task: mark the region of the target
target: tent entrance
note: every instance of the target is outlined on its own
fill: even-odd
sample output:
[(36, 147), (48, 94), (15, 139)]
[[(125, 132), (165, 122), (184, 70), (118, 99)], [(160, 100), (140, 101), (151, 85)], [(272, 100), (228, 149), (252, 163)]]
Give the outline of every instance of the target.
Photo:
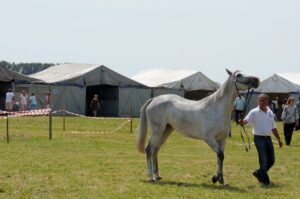
[(5, 82), (1, 82), (0, 80), (0, 110), (5, 110), (5, 102), (6, 92), (7, 92), (10, 87), (11, 89), (11, 83)]
[(118, 106), (119, 98), (119, 90), (117, 86), (105, 85), (99, 85), (95, 86), (88, 86), (86, 90), (86, 115), (92, 116), (92, 112), (90, 106), (92, 100), (95, 94), (99, 96), (101, 108), (100, 112), (99, 113), (98, 112), (99, 116), (113, 117), (117, 117), (118, 115), (119, 110)]

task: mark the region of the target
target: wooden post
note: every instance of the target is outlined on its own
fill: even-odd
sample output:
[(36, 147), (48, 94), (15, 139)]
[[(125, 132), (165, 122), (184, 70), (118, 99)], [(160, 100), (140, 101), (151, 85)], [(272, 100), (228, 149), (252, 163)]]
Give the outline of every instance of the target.
[(52, 140), (52, 111), (50, 108), (49, 115), (49, 140)]
[(66, 110), (64, 108), (63, 113), (63, 131), (67, 130), (66, 129), (65, 119), (66, 115)]
[(11, 142), (10, 141), (9, 136), (9, 122), (8, 117), (9, 119), (8, 114), (7, 112), (6, 119), (6, 129), (7, 133), (6, 131), (7, 135), (7, 143)]
[(133, 130), (133, 118), (132, 107), (131, 105), (130, 112), (130, 131), (132, 134)]

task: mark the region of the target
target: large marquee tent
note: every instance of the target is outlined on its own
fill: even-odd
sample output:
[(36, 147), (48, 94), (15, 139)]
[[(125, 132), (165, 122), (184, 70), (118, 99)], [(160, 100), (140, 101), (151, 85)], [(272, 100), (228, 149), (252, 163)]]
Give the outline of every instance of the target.
[(163, 94), (172, 93), (177, 94), (183, 97), (190, 99), (198, 100), (203, 98), (207, 96), (211, 92), (213, 92), (219, 88), (219, 84), (211, 80), (202, 73), (194, 70), (182, 69), (152, 69), (150, 70), (146, 70), (139, 73), (132, 77), (132, 79), (145, 85), (153, 89), (151, 93), (153, 97)]
[(150, 98), (151, 90), (142, 84), (132, 80), (102, 65), (92, 64), (63, 64), (59, 65), (53, 66), (43, 71), (30, 75), (31, 78), (39, 79), (41, 83), (29, 84), (18, 84), (17, 86), (18, 90), (26, 89), (30, 92), (34, 92), (37, 97), (38, 104), (38, 108), (44, 107), (44, 101), (46, 93), (50, 91), (52, 96), (53, 110), (65, 109), (75, 113), (89, 115), (91, 114), (90, 103), (95, 94), (99, 95), (101, 102), (101, 108), (100, 115), (105, 116), (111, 116), (126, 117), (130, 115), (137, 116), (139, 115), (140, 108), (146, 100)]

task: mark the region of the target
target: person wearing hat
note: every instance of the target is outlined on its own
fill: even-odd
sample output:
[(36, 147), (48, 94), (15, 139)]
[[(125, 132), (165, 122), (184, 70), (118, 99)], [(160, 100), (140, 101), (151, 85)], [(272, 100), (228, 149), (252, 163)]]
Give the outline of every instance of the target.
[(100, 105), (99, 98), (97, 94), (95, 94), (94, 97), (91, 102), (90, 107), (92, 111), (93, 116), (96, 117), (97, 117), (98, 113), (100, 109)]

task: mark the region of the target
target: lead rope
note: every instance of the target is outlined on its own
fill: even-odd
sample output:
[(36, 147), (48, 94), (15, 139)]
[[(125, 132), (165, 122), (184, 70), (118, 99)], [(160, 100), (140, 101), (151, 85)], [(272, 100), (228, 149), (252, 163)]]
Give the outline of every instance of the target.
[[(248, 134), (244, 126), (240, 125), (240, 132), (241, 138), (245, 147), (246, 152), (250, 152), (249, 151), (251, 148), (250, 139)], [(244, 106), (241, 116), (241, 120), (243, 119), (248, 107), (250, 101), (254, 90), (252, 88), (251, 93), (250, 92), (250, 85), (249, 88), (248, 88), (246, 97)], [(247, 136), (248, 146), (246, 145), (245, 140), (243, 134), (243, 133)], [(241, 99), (241, 96), (239, 92), (235, 81), (235, 86), (237, 90), (239, 98)], [(250, 93), (250, 95), (248, 94)]]

